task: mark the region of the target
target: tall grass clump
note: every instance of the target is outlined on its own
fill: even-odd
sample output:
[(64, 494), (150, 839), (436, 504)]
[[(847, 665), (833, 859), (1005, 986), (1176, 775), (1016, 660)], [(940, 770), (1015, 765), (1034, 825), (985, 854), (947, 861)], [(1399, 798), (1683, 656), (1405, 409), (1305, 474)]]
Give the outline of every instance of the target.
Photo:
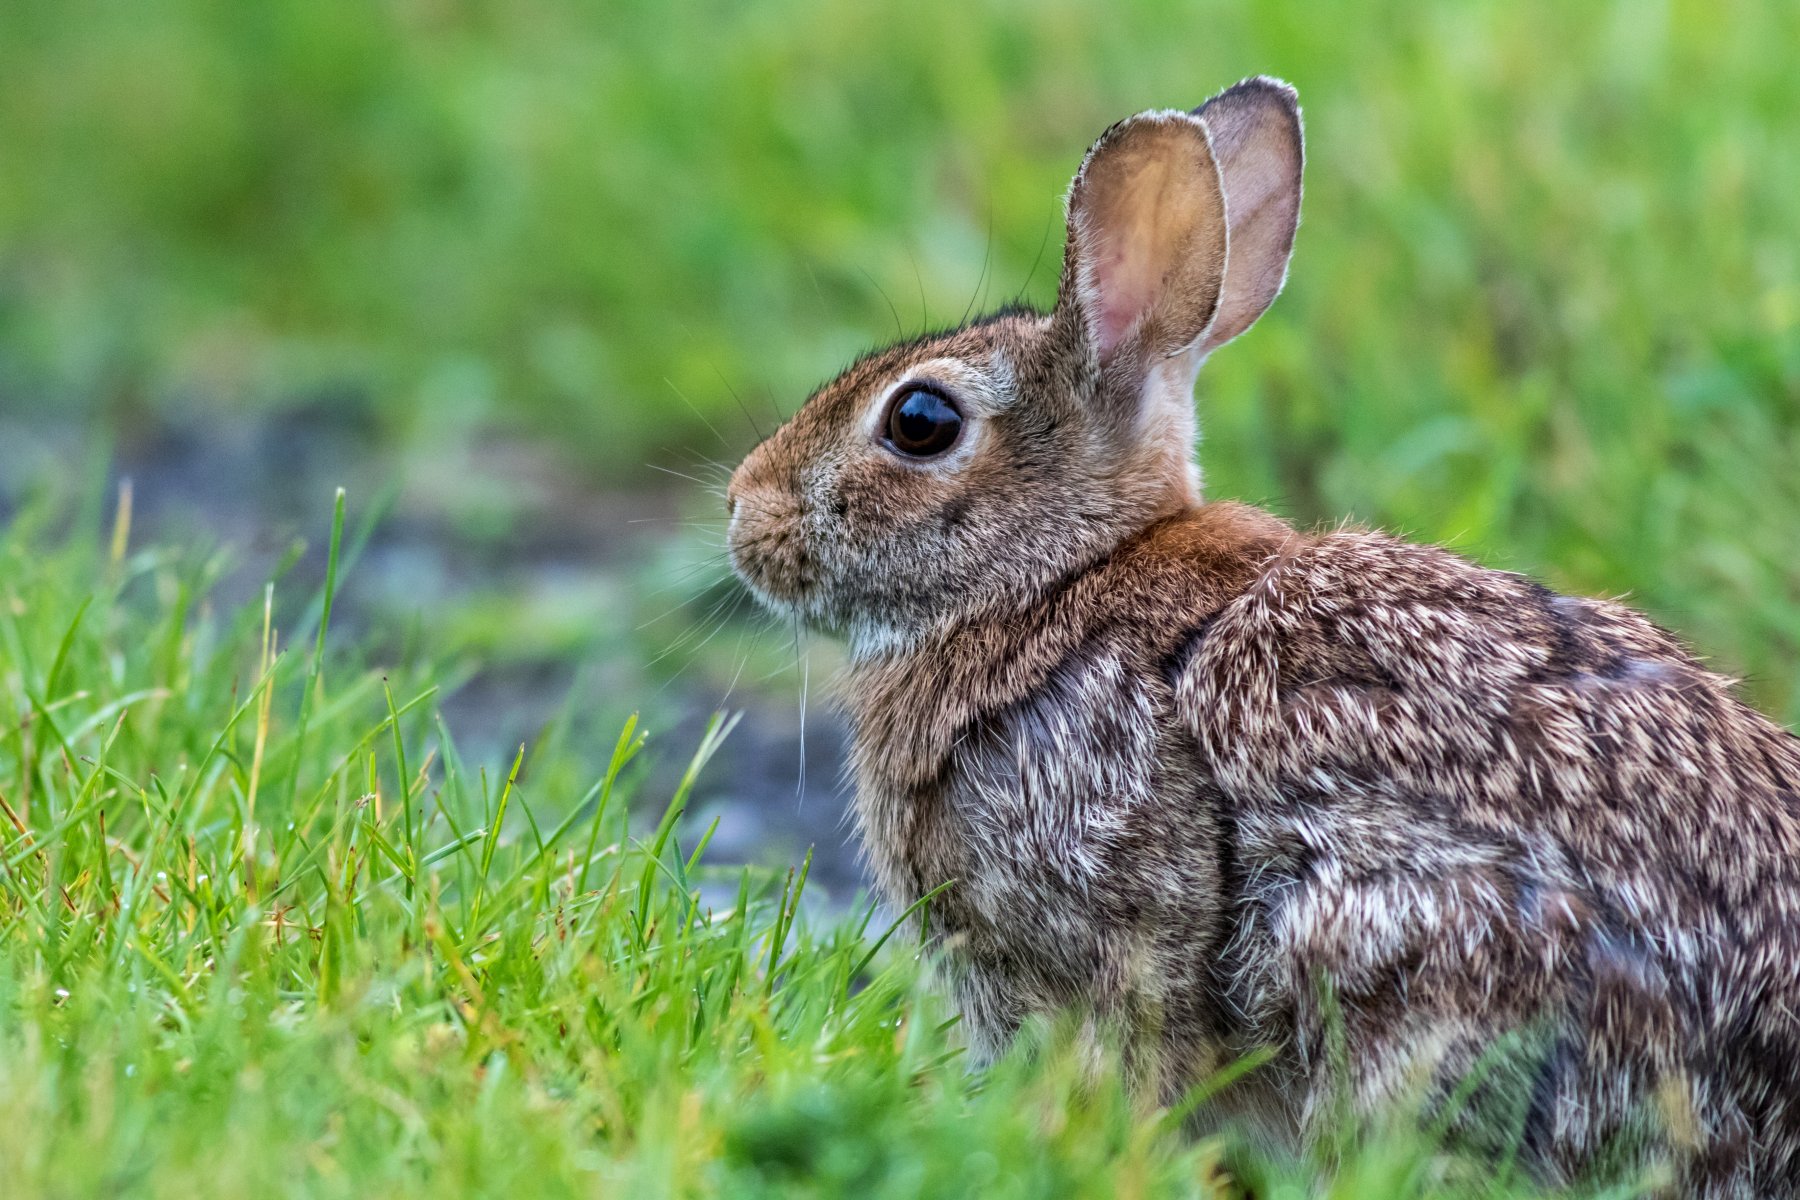
[(0, 691), (9, 714), (0, 753), (0, 1143), (9, 1196), (480, 1195), (683, 1196), (809, 1187), (899, 1195), (981, 1180), (985, 1195), (1108, 1194), (1123, 1179), (1144, 1190), (1192, 1189), (1211, 1160), (1135, 1114), (1115, 1089), (1078, 1093), (1068, 1070), (1008, 1076), (983, 1094), (961, 1070), (948, 1014), (921, 992), (916, 966), (871, 916), (817, 925), (800, 912), (805, 866), (784, 875), (712, 869), (680, 818), (689, 786), (725, 727), (715, 722), (672, 798), (634, 794), (649, 735), (632, 720), (599, 755), (468, 763), (439, 719), (430, 666), (382, 667), (332, 636), (332, 599), (345, 554), (340, 507), (326, 586), (290, 602), (278, 584), (243, 611), (219, 611), (208, 597), (221, 564), (30, 513), (0, 539)]

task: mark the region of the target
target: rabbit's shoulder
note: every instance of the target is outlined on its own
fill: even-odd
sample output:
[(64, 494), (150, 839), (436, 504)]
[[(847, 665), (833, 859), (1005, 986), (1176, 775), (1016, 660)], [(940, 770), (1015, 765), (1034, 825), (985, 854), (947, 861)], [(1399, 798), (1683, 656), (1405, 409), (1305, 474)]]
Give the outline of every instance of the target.
[[(1406, 790), (1498, 828), (1556, 827), (1577, 843), (1601, 831), (1616, 851), (1620, 834), (1643, 840), (1684, 828), (1724, 836), (1754, 814), (1763, 853), (1800, 850), (1800, 741), (1734, 698), (1729, 681), (1703, 667), (1678, 640), (1636, 612), (1618, 603), (1560, 595), (1521, 575), (1483, 568), (1441, 548), (1411, 544), (1381, 534), (1345, 531), (1302, 543), (1270, 560), (1253, 583), (1192, 638), (1176, 682), (1177, 702), (1222, 778), (1245, 799), (1285, 794)], [(1690, 855), (1729, 847), (1663, 846)]]

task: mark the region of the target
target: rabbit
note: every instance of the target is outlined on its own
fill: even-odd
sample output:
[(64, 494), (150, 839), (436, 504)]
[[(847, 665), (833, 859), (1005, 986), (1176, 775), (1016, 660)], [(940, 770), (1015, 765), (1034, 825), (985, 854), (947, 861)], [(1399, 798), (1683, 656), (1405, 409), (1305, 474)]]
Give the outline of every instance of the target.
[(1304, 1145), (1348, 1106), (1370, 1115), (1423, 1093), (1482, 1151), (1494, 1127), (1551, 1183), (1612, 1169), (1661, 1172), (1678, 1194), (1711, 1197), (1800, 1195), (1800, 739), (1742, 703), (1675, 638), (1622, 604), (1567, 596), (1439, 549), (1348, 526), (1309, 533), (1246, 504), (1202, 498), (1192, 388), (1206, 356), (1247, 329), (1282, 291), (1300, 214), (1304, 138), (1295, 90), (1260, 76), (1226, 89), (1194, 111), (1148, 111), (1114, 125), (1090, 148), (1070, 188), (1060, 292), (1048, 313), (1017, 307), (868, 355), (822, 388), (738, 466), (726, 491), (733, 567), (764, 606), (848, 643), (841, 698), (851, 725), (855, 820), (879, 890), (899, 908), (950, 882), (929, 911), (973, 1061), (992, 1061), (1028, 1019), (1070, 1011), (1119, 1032), (1131, 1073), (1166, 1103), (1253, 1050), (1268, 1061), (1210, 1103), (1211, 1121)]

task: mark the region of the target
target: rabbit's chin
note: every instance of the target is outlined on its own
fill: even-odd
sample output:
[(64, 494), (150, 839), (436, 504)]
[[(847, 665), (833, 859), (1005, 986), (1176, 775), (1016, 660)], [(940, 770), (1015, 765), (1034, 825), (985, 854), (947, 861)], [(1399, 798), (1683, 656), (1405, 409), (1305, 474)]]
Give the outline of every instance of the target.
[(738, 580), (764, 610), (780, 623), (834, 636), (850, 638), (852, 622), (847, 618), (830, 612), (824, 596), (812, 589), (798, 588), (786, 593), (774, 591), (755, 574), (739, 566), (734, 570)]
[(778, 620), (843, 642), (853, 663), (865, 663), (899, 654), (917, 645), (921, 638), (921, 631), (870, 615), (846, 615), (830, 611), (824, 605), (802, 598), (784, 598), (772, 596), (753, 585), (749, 585), (752, 592), (765, 609)]
[(812, 610), (817, 606), (810, 603), (804, 593), (793, 595), (783, 595), (771, 591), (751, 574), (740, 567), (736, 572), (739, 582), (749, 591), (760, 607), (780, 622), (818, 628), (820, 624), (819, 615)]
[(863, 663), (901, 653), (916, 645), (919, 640), (919, 632), (871, 617), (862, 617), (851, 620), (842, 631), (853, 663)]
[(804, 628), (809, 631), (840, 639), (845, 643), (852, 662), (861, 663), (890, 656), (914, 647), (920, 640), (922, 631), (867, 613), (847, 614), (833, 611), (824, 598), (803, 592), (793, 595), (781, 595), (772, 592), (745, 573), (739, 570), (738, 579), (761, 606), (779, 622)]

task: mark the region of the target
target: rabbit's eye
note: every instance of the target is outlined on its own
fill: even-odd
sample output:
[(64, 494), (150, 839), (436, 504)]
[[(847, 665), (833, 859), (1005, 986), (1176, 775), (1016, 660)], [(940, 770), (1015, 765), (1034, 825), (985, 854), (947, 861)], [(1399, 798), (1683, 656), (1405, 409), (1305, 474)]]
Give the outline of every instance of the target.
[(955, 444), (964, 422), (961, 413), (951, 401), (934, 391), (917, 387), (899, 393), (890, 407), (886, 424), (886, 439), (894, 449), (906, 456), (924, 458), (942, 454)]

